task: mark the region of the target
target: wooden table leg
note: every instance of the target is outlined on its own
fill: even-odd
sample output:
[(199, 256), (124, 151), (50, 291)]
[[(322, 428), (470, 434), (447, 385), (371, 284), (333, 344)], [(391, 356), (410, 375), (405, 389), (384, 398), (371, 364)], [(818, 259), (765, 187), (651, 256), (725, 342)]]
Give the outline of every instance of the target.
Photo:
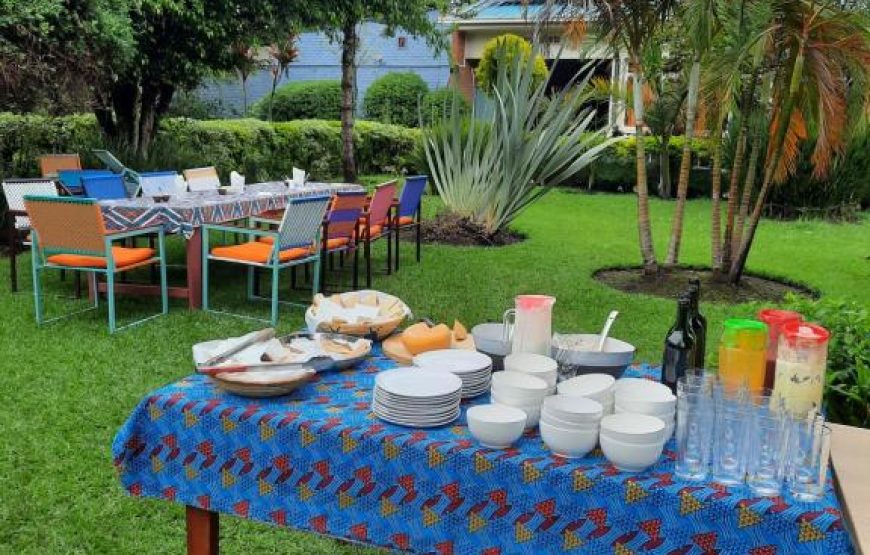
[(186, 241), (187, 284), (189, 308), (192, 310), (197, 310), (201, 308), (202, 298), (202, 237), (201, 228), (195, 228), (192, 236)]
[(186, 519), (187, 551), (188, 555), (219, 555), (219, 514), (191, 506), (186, 506)]

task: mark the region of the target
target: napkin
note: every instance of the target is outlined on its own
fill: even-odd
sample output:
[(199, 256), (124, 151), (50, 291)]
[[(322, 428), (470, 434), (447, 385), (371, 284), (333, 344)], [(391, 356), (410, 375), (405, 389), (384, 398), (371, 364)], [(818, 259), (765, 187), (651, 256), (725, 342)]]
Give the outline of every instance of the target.
[(308, 177), (308, 175), (304, 170), (293, 167), (292, 172), (293, 176), (292, 180), (292, 184), (297, 187), (300, 187), (304, 185)]
[(175, 195), (182, 195), (187, 192), (187, 183), (182, 174), (177, 174), (175, 177)]
[(245, 176), (241, 175), (236, 171), (232, 171), (230, 175), (230, 186), (234, 188), (241, 187), (245, 186)]

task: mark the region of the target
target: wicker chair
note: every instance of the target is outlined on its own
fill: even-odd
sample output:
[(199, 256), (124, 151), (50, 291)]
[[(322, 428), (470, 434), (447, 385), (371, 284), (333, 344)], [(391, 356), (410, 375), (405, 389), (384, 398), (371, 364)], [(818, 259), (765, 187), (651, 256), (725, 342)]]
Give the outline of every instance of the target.
[(395, 242), (395, 270), (398, 271), (400, 260), (400, 234), (402, 229), (416, 228), (416, 260), (419, 264), (421, 258), (422, 198), (429, 178), (424, 175), (407, 177), (399, 199), (394, 205), (393, 229)]
[[(116, 234), (107, 234), (101, 210), (95, 199), (71, 197), (27, 196), (23, 199), (33, 227), (33, 275), (36, 321), (40, 325), (71, 316), (82, 310), (47, 320), (44, 315), (41, 281), (41, 274), (45, 269), (72, 270), (94, 273), (94, 305), (84, 310), (98, 309), (99, 297), (97, 287), (99, 275), (104, 275), (106, 279), (106, 292), (108, 308), (108, 327), (110, 333), (145, 321), (168, 312), (168, 298), (163, 229), (158, 227), (144, 228)], [(114, 284), (116, 274), (158, 263), (160, 272), (161, 312), (119, 327), (116, 323)], [(127, 248), (114, 246), (115, 241), (145, 234), (156, 234), (158, 238), (158, 252), (150, 248)]]
[[(315, 266), (312, 282), (312, 296), (318, 292), (321, 266), (321, 253), (317, 247), (323, 219), (330, 200), (327, 196), (292, 199), (286, 209), (277, 231), (209, 224), (202, 226), (203, 262), (203, 293), (202, 310), (211, 310), (209, 304), (209, 261), (228, 262), (247, 266), (247, 298), (271, 301), (271, 325), (277, 325), (279, 300), (278, 295), (279, 273), (281, 269), (311, 263)], [(212, 231), (240, 233), (250, 236), (253, 240), (246, 243), (211, 248), (209, 238)], [(254, 289), (254, 269), (271, 269), (271, 299), (264, 299), (256, 295)], [(246, 316), (225, 312), (237, 316)]]
[(188, 189), (192, 192), (210, 191), (217, 190), (220, 186), (219, 176), (215, 167), (212, 166), (208, 167), (183, 170), (183, 174), (188, 184)]
[(387, 257), (386, 274), (391, 274), (392, 264), (391, 257), (392, 243), (390, 236), (392, 229), (391, 225), (392, 221), (391, 216), (392, 207), (397, 185), (396, 181), (390, 181), (377, 186), (372, 196), (368, 207), (360, 217), (358, 231), (359, 240), (364, 244), (364, 252), (366, 260), (366, 287), (371, 289), (371, 279), (372, 275), (371, 264), (371, 244), (381, 238), (387, 238)]
[(59, 170), (82, 170), (81, 159), (78, 154), (49, 154), (40, 156), (39, 161), (40, 168), (43, 178), (57, 179)]
[(25, 195), (58, 196), (58, 191), (54, 181), (46, 179), (11, 179), (2, 181), (2, 187), (7, 205), (7, 242), (10, 261), (10, 288), (13, 293), (18, 292), (17, 263), (17, 255), (20, 248), (30, 245), (29, 234), (31, 230), (31, 223), (26, 214), (24, 200)]

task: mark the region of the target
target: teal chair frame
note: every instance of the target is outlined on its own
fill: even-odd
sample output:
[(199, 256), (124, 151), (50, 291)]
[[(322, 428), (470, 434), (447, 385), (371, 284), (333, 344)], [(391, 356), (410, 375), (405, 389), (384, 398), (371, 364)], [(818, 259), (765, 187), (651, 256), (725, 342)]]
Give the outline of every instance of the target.
[[(202, 272), (203, 276), (202, 297), (202, 309), (210, 312), (270, 323), (273, 327), (277, 325), (279, 304), (307, 308), (307, 304), (279, 300), (278, 291), (280, 270), (309, 263), (313, 264), (312, 297), (319, 292), (322, 260), (320, 248), (313, 248), (311, 256), (280, 262), (279, 254), (281, 250), (281, 230), (266, 230), (254, 228), (246, 228), (227, 225), (205, 224), (202, 228)], [(246, 292), (249, 301), (269, 301), (271, 305), (271, 316), (269, 320), (232, 312), (211, 309), (209, 299), (209, 261), (215, 261), (239, 264), (247, 266)], [(212, 255), (210, 247), (210, 231), (238, 233), (255, 238), (272, 237), (272, 250), (269, 260), (265, 263), (237, 260), (230, 260)], [(257, 268), (271, 270), (271, 299), (255, 294), (255, 272)], [(326, 204), (317, 221), (318, 229), (312, 240), (311, 245), (320, 245), (321, 231), (320, 223), (326, 210)], [(304, 203), (325, 199), (317, 198), (297, 199), (287, 206), (289, 212), (294, 203)]]
[[(38, 230), (34, 229), (32, 233), (32, 265), (36, 322), (41, 326), (99, 308), (98, 279), (99, 275), (104, 275), (106, 280), (106, 292), (108, 311), (108, 328), (110, 334), (145, 322), (168, 313), (168, 295), (165, 252), (165, 237), (162, 227), (149, 227), (124, 232), (105, 235), (104, 252), (63, 249), (43, 249), (39, 242)], [(160, 269), (160, 285), (161, 311), (157, 313), (121, 326), (117, 326), (114, 288), (115, 276), (119, 269), (115, 264), (112, 247), (115, 242), (128, 238), (156, 234), (158, 238), (157, 244), (158, 248), (157, 258)], [(45, 319), (41, 275), (44, 270), (76, 270), (94, 274), (93, 285), (94, 289), (93, 294), (94, 303), (89, 307), (49, 319)], [(106, 257), (106, 268), (58, 265), (47, 262), (46, 257), (57, 254), (70, 254)], [(62, 202), (87, 204), (95, 202), (91, 199), (80, 199), (66, 196)], [(45, 197), (25, 197), (26, 200), (45, 200)], [(58, 200), (53, 197), (46, 197), (51, 200)]]

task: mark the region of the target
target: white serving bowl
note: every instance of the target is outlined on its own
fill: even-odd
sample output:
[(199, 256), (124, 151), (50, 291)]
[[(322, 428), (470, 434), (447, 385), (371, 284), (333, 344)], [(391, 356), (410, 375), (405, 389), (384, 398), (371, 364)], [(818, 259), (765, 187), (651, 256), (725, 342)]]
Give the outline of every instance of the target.
[(469, 430), (473, 436), (484, 446), (492, 448), (505, 448), (514, 443), (522, 434), (526, 424), (527, 416), (525, 412), (518, 408), (495, 404), (471, 406), (466, 413)]
[(541, 436), (544, 442), (556, 455), (567, 458), (579, 458), (584, 456), (595, 447), (598, 440), (598, 429), (568, 429), (555, 426), (543, 420), (540, 423), (540, 430)]
[(612, 397), (615, 380), (613, 377), (607, 374), (586, 374), (572, 378), (558, 384), (557, 389), (559, 394), (580, 397), (585, 397), (594, 399), (603, 402), (605, 405)]
[(477, 350), (492, 355), (505, 356), (511, 353), (511, 342), (507, 340), (504, 331), (504, 325), (501, 323), (482, 323), (473, 327), (471, 331)]
[(494, 373), (492, 377), (492, 389), (507, 394), (520, 398), (526, 398), (530, 402), (534, 401), (539, 402), (547, 393), (549, 387), (545, 381), (534, 376), (518, 372), (503, 372)]
[(602, 404), (594, 400), (586, 398), (555, 395), (544, 399), (542, 409), (550, 413), (557, 418), (570, 423), (581, 424), (593, 423), (597, 424), (603, 416), (603, 408)]
[(629, 443), (614, 438), (602, 429), (599, 438), (601, 448), (606, 458), (619, 470), (630, 472), (640, 472), (651, 466), (657, 461), (663, 450), (664, 442), (640, 443)]
[(655, 443), (664, 443), (665, 423), (657, 417), (633, 413), (610, 414), (602, 418), (600, 425), (602, 434), (606, 433), (610, 437), (619, 441), (638, 444)]

